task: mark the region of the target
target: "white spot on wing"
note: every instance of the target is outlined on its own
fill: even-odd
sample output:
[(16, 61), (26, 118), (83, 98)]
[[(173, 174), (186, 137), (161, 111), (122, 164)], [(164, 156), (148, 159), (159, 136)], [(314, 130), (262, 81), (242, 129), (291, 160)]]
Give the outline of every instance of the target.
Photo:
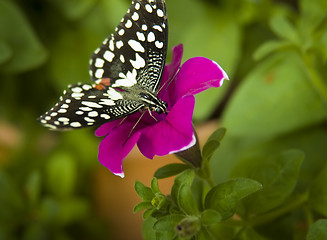
[(112, 51), (114, 51), (114, 42), (112, 38), (109, 42), (109, 49)]
[(125, 63), (125, 59), (123, 55), (120, 55), (120, 59), (122, 63)]
[(107, 91), (107, 92), (109, 95), (109, 96), (112, 100), (116, 100), (121, 99), (123, 98), (121, 94), (114, 89), (110, 87)]
[(97, 58), (94, 65), (98, 68), (102, 68), (104, 64), (104, 60), (99, 58)]
[(141, 41), (145, 41), (145, 35), (144, 34), (140, 32), (136, 32), (137, 38)]
[(122, 41), (121, 40), (116, 42), (116, 47), (119, 49), (124, 45)]
[(104, 107), (94, 102), (86, 101), (82, 101), (81, 103), (86, 106), (92, 108), (101, 108)]
[(145, 61), (137, 52), (136, 54), (136, 60), (130, 60), (131, 63), (134, 68), (137, 69), (143, 68), (145, 65)]
[(110, 117), (108, 114), (102, 114), (99, 116), (107, 120), (111, 118)]
[(104, 71), (103, 69), (97, 69), (95, 73), (95, 77), (98, 78), (102, 78)]
[(115, 105), (114, 101), (110, 99), (101, 99), (99, 103), (99, 104), (111, 106)]
[(69, 122), (69, 118), (64, 117), (60, 117), (59, 119), (58, 117), (58, 121), (63, 122)]
[(133, 16), (132, 14), (132, 18), (135, 22), (136, 21), (139, 19), (139, 14), (136, 12), (134, 12)]
[(163, 17), (164, 15), (163, 11), (160, 9), (157, 10), (157, 14), (159, 17)]
[(93, 109), (89, 107), (79, 107), (80, 110), (85, 111), (92, 111)]
[(82, 92), (82, 88), (78, 87), (75, 87), (71, 89), (73, 92), (78, 93)]
[(72, 122), (70, 125), (70, 126), (75, 127), (81, 127), (81, 124), (78, 122)]
[(162, 27), (158, 25), (154, 25), (153, 28), (154, 29), (155, 29), (161, 32), (163, 31)]
[(120, 36), (124, 35), (125, 31), (124, 29), (120, 29), (118, 32), (118, 33)]
[(146, 10), (150, 13), (152, 13), (153, 10), (150, 4), (146, 4), (145, 7)]
[(133, 40), (129, 40), (128, 43), (133, 50), (137, 52), (145, 52), (145, 51), (144, 47), (140, 44), (140, 42)]
[(84, 93), (72, 93), (71, 96), (76, 99), (80, 98), (84, 96)]
[(147, 29), (147, 25), (143, 24), (142, 26), (142, 30), (145, 31), (147, 31), (148, 27)]
[(132, 26), (132, 21), (128, 19), (126, 23), (125, 24), (126, 29), (127, 28), (131, 28)]
[(60, 109), (59, 108), (58, 113), (66, 113), (68, 111), (65, 109)]
[(98, 112), (94, 111), (90, 112), (88, 114), (89, 117), (97, 117), (98, 116)]
[(81, 87), (85, 90), (88, 90), (92, 88), (92, 86), (85, 84)]
[(147, 37), (148, 42), (152, 42), (155, 41), (155, 34), (153, 32), (149, 32), (148, 36)]
[(163, 42), (155, 41), (155, 46), (160, 49), (163, 47)]
[(95, 122), (95, 120), (88, 117), (84, 117), (84, 120), (88, 122), (92, 122), (91, 123)]
[(113, 54), (112, 52), (107, 50), (104, 54), (103, 56), (107, 61), (112, 62), (113, 59), (115, 55), (114, 56), (114, 52)]

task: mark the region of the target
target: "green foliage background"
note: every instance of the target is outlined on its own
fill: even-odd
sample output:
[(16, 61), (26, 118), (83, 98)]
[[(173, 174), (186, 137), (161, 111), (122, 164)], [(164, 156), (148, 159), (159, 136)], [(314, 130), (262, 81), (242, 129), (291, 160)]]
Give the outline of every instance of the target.
[[(220, 148), (212, 157), (211, 163), (216, 184), (232, 177), (245, 177), (257, 179), (264, 169), (284, 169), (286, 176), (293, 176), (287, 187), (270, 183), (273, 201), (253, 208), (253, 214), (268, 211), (292, 199), (297, 194), (309, 193), (307, 208), (293, 212), (280, 221), (273, 222), (274, 227), (256, 229), (266, 239), (281, 239), (302, 239), (305, 234), (296, 228), (303, 220), (311, 224), (316, 219), (327, 217), (327, 172), (327, 128), (327, 2), (323, 0), (274, 1), (270, 0), (166, 0), (169, 18), (169, 49), (180, 42), (184, 44), (184, 60), (196, 56), (205, 56), (218, 62), (228, 73), (230, 79), (221, 89), (211, 89), (197, 96), (194, 119), (196, 123), (218, 118), (228, 131)], [(93, 214), (89, 179), (97, 162), (97, 149), (99, 141), (90, 129), (60, 133), (50, 132), (39, 125), (35, 119), (53, 104), (68, 84), (89, 81), (88, 70), (89, 55), (116, 26), (131, 3), (127, 0), (0, 0), (0, 129), (1, 133), (0, 144), (1, 167), (0, 172), (0, 239), (105, 239), (107, 232), (102, 222)], [(285, 150), (296, 148), (305, 154), (302, 164), (273, 161), (273, 156)], [(257, 233), (248, 232), (240, 239), (256, 239)], [(320, 229), (326, 222), (317, 222), (312, 229)], [(268, 173), (284, 176), (278, 170)], [(310, 230), (309, 236), (316, 236), (317, 232)], [(261, 204), (264, 200), (252, 197)], [(298, 174), (290, 170), (299, 168)], [(248, 197), (244, 204), (251, 204)]]

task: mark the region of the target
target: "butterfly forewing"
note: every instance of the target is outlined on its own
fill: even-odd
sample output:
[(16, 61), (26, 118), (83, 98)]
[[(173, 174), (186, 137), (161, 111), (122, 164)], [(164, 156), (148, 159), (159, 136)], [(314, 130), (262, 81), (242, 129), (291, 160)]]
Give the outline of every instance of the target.
[(64, 94), (56, 105), (38, 119), (45, 126), (57, 130), (87, 127), (118, 119), (131, 114), (145, 107), (150, 109), (148, 103), (139, 98), (149, 93), (152, 93), (157, 103), (163, 104), (161, 100), (156, 100), (156, 92), (159, 86), (166, 58), (168, 30), (166, 10), (164, 0), (139, 0), (131, 2), (133, 3), (115, 30), (115, 32), (103, 41), (102, 45), (92, 54), (90, 61), (90, 75), (95, 84), (91, 85), (87, 84), (78, 84), (70, 87)]
[(93, 81), (98, 82), (105, 78), (110, 78), (110, 84), (112, 87), (129, 88), (137, 84), (152, 92), (156, 91), (159, 85), (165, 62), (167, 47), (168, 30), (166, 10), (164, 1), (150, 1), (141, 0), (133, 2), (130, 8), (117, 27), (114, 34), (110, 35), (94, 53), (91, 57), (90, 64), (90, 74)]

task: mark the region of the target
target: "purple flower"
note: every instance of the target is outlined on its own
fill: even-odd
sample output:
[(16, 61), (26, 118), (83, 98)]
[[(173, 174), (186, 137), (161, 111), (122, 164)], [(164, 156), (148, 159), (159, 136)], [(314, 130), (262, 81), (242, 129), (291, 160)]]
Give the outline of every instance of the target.
[(193, 95), (212, 87), (219, 87), (223, 84), (223, 80), (229, 78), (224, 71), (216, 62), (203, 57), (198, 57), (192, 58), (187, 61), (180, 67), (183, 51), (183, 46), (179, 45), (173, 48), (172, 63), (165, 66), (161, 84), (164, 87), (159, 91), (158, 97), (167, 103), (168, 115), (152, 112), (153, 118), (147, 111), (142, 117), (138, 124), (134, 126), (143, 113), (140, 112), (130, 115), (124, 121), (118, 120), (106, 123), (99, 127), (94, 134), (99, 137), (105, 137), (100, 144), (99, 149), (99, 159), (101, 163), (116, 175), (124, 177), (122, 165), (123, 160), (136, 144), (143, 155), (151, 159), (156, 155), (162, 156), (168, 154), (175, 153), (192, 147), (196, 141), (195, 136), (193, 131), (192, 118), (195, 100)]

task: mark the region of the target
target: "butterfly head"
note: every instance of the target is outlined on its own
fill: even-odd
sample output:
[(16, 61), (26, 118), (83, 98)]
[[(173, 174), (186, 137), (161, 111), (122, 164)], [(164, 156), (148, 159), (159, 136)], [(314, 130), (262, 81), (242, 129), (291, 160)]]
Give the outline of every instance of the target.
[(167, 115), (167, 110), (168, 104), (157, 97), (156, 95), (149, 92), (143, 92), (139, 94), (139, 95), (141, 99), (148, 108), (150, 111), (154, 111), (158, 113), (159, 114), (166, 113)]

